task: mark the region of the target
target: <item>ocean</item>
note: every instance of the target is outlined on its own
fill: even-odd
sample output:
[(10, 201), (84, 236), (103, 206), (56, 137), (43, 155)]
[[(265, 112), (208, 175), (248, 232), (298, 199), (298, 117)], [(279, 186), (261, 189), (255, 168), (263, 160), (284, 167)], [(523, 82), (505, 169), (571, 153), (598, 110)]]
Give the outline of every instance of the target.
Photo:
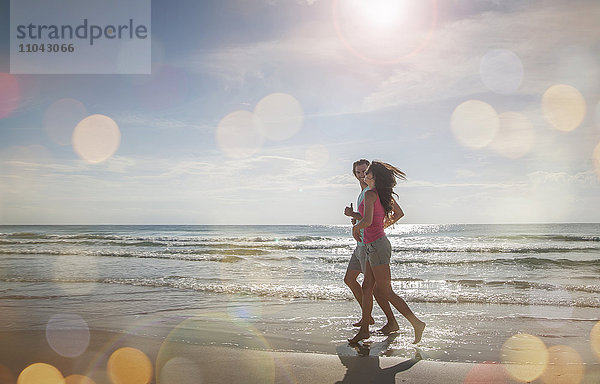
[[(237, 226), (192, 225), (187, 226), (0, 226), (0, 326), (7, 330), (46, 329), (67, 314), (92, 328), (163, 337), (174, 330), (188, 329), (189, 343), (307, 352), (349, 354), (356, 353), (345, 341), (357, 332), (350, 324), (360, 318), (360, 309), (342, 280), (354, 245), (349, 225)], [(600, 319), (600, 224), (454, 225), (420, 225), (398, 224), (386, 230), (393, 248), (391, 267), (393, 288), (428, 325), (418, 350), (427, 358), (448, 361), (499, 361), (502, 344), (514, 334), (529, 332), (550, 345), (567, 345), (577, 350), (589, 350), (589, 331)], [(371, 353), (406, 356), (413, 354), (411, 326), (397, 314), (402, 329), (394, 340), (375, 334), (367, 345), (373, 346)], [(385, 316), (375, 304), (373, 331), (384, 324)]]

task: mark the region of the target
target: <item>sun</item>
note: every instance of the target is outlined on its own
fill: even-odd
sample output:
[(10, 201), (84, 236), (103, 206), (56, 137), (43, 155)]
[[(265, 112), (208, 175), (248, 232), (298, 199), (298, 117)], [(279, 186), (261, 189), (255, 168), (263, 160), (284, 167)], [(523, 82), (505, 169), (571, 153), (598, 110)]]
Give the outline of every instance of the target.
[(437, 0), (333, 0), (332, 5), (333, 24), (342, 43), (356, 56), (368, 62), (382, 64), (399, 62), (421, 51), (428, 43), (434, 32), (437, 20)]
[(368, 1), (356, 1), (357, 4), (356, 9), (359, 14), (369, 26), (379, 28), (388, 28), (393, 27), (402, 22), (405, 15), (405, 5), (403, 0), (370, 0)]

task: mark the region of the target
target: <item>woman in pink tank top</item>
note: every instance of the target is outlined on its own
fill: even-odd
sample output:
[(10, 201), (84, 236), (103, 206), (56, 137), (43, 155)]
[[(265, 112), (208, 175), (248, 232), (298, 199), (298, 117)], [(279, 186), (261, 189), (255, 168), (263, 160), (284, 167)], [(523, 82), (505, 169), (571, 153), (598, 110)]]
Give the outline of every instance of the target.
[[(373, 161), (366, 172), (365, 181), (370, 189), (365, 194), (364, 200), (359, 206), (359, 211), (363, 218), (353, 227), (353, 234), (354, 238), (360, 238), (360, 230), (364, 228), (364, 242), (367, 248), (367, 260), (362, 289), (362, 318), (367, 319), (371, 317), (373, 302), (373, 292), (376, 284), (381, 296), (392, 304), (413, 326), (415, 337), (413, 343), (419, 343), (426, 324), (415, 315), (404, 300), (393, 291), (391, 284), (390, 260), (391, 256), (391, 245), (384, 232), (384, 228), (394, 223), (401, 218), (404, 214), (392, 195), (395, 194), (393, 188), (396, 184), (396, 178), (405, 180), (405, 174), (391, 164)], [(370, 337), (368, 322), (363, 322), (356, 336), (349, 340), (350, 343), (357, 343), (362, 340)], [(390, 320), (380, 331), (386, 335), (399, 330), (398, 322)]]
[[(379, 196), (376, 189), (370, 186), (370, 191), (375, 193), (373, 194), (376, 199), (373, 207), (372, 220), (372, 224), (364, 229), (364, 243), (371, 243), (375, 241), (384, 236), (385, 236), (384, 227), (385, 211), (380, 201)], [(358, 207), (360, 215), (364, 217), (364, 203), (365, 203), (364, 199)]]

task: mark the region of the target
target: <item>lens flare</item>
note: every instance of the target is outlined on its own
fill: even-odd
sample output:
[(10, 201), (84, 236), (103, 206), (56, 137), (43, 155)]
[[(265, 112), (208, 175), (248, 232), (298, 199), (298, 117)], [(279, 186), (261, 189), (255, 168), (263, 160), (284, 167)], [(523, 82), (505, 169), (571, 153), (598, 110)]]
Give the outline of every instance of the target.
[(472, 148), (482, 148), (491, 143), (499, 129), (500, 125), (500, 119), (494, 108), (485, 102), (477, 100), (469, 100), (459, 105), (454, 111), (451, 118), (451, 127), (456, 138), (462, 145)]
[(78, 123), (88, 115), (86, 107), (80, 102), (74, 99), (66, 98), (54, 102), (46, 111), (43, 118), (44, 128), (48, 136), (56, 143), (60, 145), (67, 145), (71, 143), (73, 132)]
[(549, 360), (548, 364), (541, 378), (542, 381), (547, 384), (576, 384), (580, 383), (584, 375), (584, 363), (580, 356), (573, 348), (562, 345), (558, 345), (548, 348)]
[(521, 61), (517, 55), (511, 51), (506, 49), (495, 49), (486, 53), (483, 57), (480, 64), (480, 76), (485, 86), (492, 91), (501, 94), (509, 94), (517, 91), (521, 84), (523, 79), (524, 70)]
[(51, 317), (46, 326), (46, 338), (51, 348), (56, 352), (62, 356), (71, 358), (79, 356), (87, 349), (90, 339), (90, 334), (88, 326), (84, 319), (75, 314), (58, 314)]
[(535, 140), (535, 132), (532, 122), (525, 116), (515, 112), (506, 112), (499, 115), (499, 129), (496, 135), (490, 145), (492, 149), (501, 155), (513, 159), (519, 158), (530, 152)]
[(17, 384), (64, 384), (64, 377), (58, 369), (51, 365), (44, 363), (36, 363), (29, 366), (22, 371), (17, 380)]
[(592, 155), (593, 159), (593, 163), (596, 173), (600, 179), (600, 143), (598, 143), (598, 144), (595, 148)]
[(98, 114), (94, 114), (80, 121), (75, 128), (72, 138), (73, 147), (76, 153), (84, 160), (90, 163), (100, 163), (111, 157), (117, 150), (120, 144), (121, 137), (119, 128), (115, 121), (107, 116)]
[[(180, 381), (172, 381), (177, 377), (182, 378), (185, 383), (194, 381), (202, 383), (202, 373), (199, 367), (200, 365), (192, 360), (195, 356), (190, 349), (197, 345), (232, 346), (244, 350), (265, 351), (261, 358), (248, 360), (242, 358), (235, 368), (248, 373), (248, 382), (273, 383), (275, 375), (275, 363), (272, 353), (266, 352), (272, 348), (262, 334), (251, 325), (240, 319), (232, 318), (224, 313), (212, 313), (184, 320), (177, 327), (173, 329), (165, 339), (159, 350), (156, 361), (157, 384), (167, 384)], [(175, 368), (179, 366), (184, 370), (175, 373)]]
[(532, 335), (526, 334), (517, 334), (508, 339), (504, 344), (502, 348), (502, 362), (505, 369), (510, 375), (510, 376), (518, 381), (527, 382), (533, 381), (542, 375), (548, 363), (549, 357), (545, 344), (538, 338)]
[(507, 383), (505, 372), (501, 365), (497, 363), (493, 362), (486, 362), (475, 365), (466, 376), (464, 380), (464, 384), (473, 384), (496, 383), (498, 384), (503, 383)]
[(8, 116), (16, 109), (20, 102), (21, 94), (19, 84), (17, 80), (13, 75), (6, 73), (0, 73), (0, 119), (4, 118)]
[[(127, 328), (121, 332), (115, 333), (103, 340), (103, 344), (98, 349), (90, 350), (81, 358), (80, 358), (85, 365), (79, 372), (91, 378), (98, 383), (107, 383), (118, 384), (112, 380), (111, 372), (122, 372), (118, 367), (123, 368), (131, 360), (136, 364), (131, 366), (138, 372), (124, 372), (117, 376), (127, 380), (127, 375), (131, 375), (136, 381), (131, 382), (142, 382), (145, 376), (152, 378), (154, 370), (149, 359), (145, 361), (143, 352), (147, 347), (143, 340), (147, 338), (159, 339), (163, 340), (165, 334), (163, 332), (165, 324), (170, 323), (169, 317), (157, 316), (145, 316), (139, 320), (129, 321)], [(109, 371), (106, 359), (111, 356), (116, 364), (112, 365)], [(129, 352), (120, 352), (113, 357), (113, 353), (124, 348), (130, 348)], [(131, 355), (131, 359), (127, 357)]]
[(598, 360), (600, 360), (600, 322), (598, 322), (592, 329), (591, 333), (590, 334), (590, 341), (592, 349), (594, 352)]
[(397, 0), (372, 0), (368, 2), (358, 2), (362, 5), (361, 12), (374, 26), (387, 27), (391, 26), (395, 23), (400, 22), (404, 19), (404, 11), (406, 7), (405, 1)]
[(190, 360), (184, 357), (174, 357), (167, 361), (161, 369), (159, 383), (197, 384), (201, 384), (205, 381), (203, 379), (202, 370), (197, 365)]
[(263, 137), (255, 126), (253, 114), (248, 111), (239, 110), (232, 113), (224, 117), (219, 123), (216, 132), (216, 138), (219, 148), (229, 157), (239, 159), (249, 157), (258, 151), (263, 143)]
[(542, 100), (542, 106), (544, 117), (555, 129), (566, 132), (576, 129), (582, 122), (585, 116), (586, 110), (586, 103), (581, 93), (575, 88), (571, 86), (562, 84), (551, 86), (544, 94)]
[(145, 353), (135, 348), (128, 347), (124, 347), (113, 352), (108, 361), (107, 366), (107, 370), (110, 378), (113, 384), (148, 384), (152, 380), (153, 372), (152, 363)]
[(75, 374), (71, 375), (70, 375), (65, 378), (65, 384), (96, 384), (95, 381), (90, 378), (86, 376)]
[(303, 110), (301, 104), (293, 96), (282, 93), (273, 93), (262, 99), (256, 106), (254, 112), (254, 121), (259, 131), (267, 138), (271, 140), (278, 141), (284, 140), (289, 138), (296, 134), (301, 128), (303, 124)]
[(353, 55), (367, 62), (378, 64), (391, 64), (405, 60), (423, 50), (430, 41), (437, 23), (438, 12), (436, 0), (424, 1), (380, 0), (371, 1), (348, 0), (333, 0), (333, 23), (338, 37), (342, 43)]

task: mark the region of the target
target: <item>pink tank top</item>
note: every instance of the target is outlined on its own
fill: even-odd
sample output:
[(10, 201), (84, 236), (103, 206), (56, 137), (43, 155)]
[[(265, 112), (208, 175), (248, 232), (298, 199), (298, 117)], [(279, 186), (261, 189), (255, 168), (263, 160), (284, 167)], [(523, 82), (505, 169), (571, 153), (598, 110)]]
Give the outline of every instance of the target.
[[(379, 199), (376, 189), (372, 189), (376, 194), (376, 200), (374, 203), (373, 214), (373, 218), (372, 222), (370, 226), (364, 229), (364, 243), (370, 243), (375, 241), (384, 236), (385, 236), (384, 228), (383, 227), (384, 223), (385, 213), (384, 209)], [(364, 199), (358, 207), (360, 214), (364, 216)]]

